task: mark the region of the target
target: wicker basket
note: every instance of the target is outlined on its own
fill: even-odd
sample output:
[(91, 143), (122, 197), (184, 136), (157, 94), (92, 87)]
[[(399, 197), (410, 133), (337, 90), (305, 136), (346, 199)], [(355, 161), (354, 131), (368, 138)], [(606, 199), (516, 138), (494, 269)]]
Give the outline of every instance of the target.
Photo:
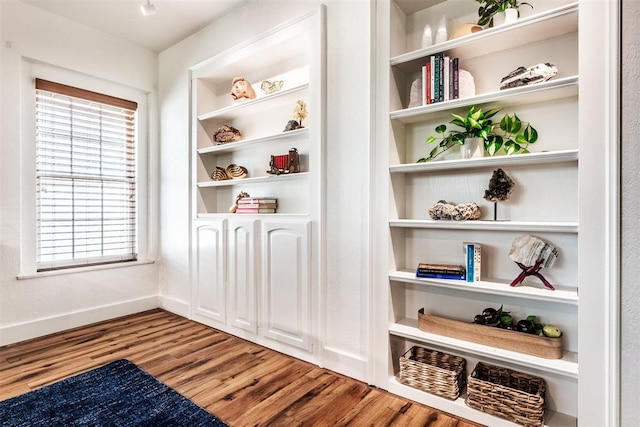
[(497, 367), (478, 362), (467, 382), (467, 405), (475, 409), (504, 418), (527, 427), (536, 427), (543, 426), (544, 420), (544, 411), (545, 381), (541, 378), (501, 367)]
[(461, 357), (420, 347), (414, 346), (400, 357), (400, 368), (399, 381), (406, 385), (453, 400), (459, 396), (464, 387), (466, 375), (466, 360)]

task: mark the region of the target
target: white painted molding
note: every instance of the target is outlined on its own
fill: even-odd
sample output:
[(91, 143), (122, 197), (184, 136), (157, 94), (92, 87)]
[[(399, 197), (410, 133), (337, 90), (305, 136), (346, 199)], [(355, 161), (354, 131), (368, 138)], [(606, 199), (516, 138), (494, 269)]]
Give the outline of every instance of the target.
[(158, 306), (162, 309), (185, 318), (191, 319), (191, 308), (190, 304), (186, 301), (181, 300), (163, 295), (158, 295)]
[(340, 349), (329, 347), (323, 347), (323, 367), (325, 368), (367, 383), (372, 383), (369, 380), (369, 366), (367, 358), (363, 356), (344, 351)]
[(0, 346), (6, 345), (63, 331), (70, 329), (95, 323), (106, 320), (157, 308), (158, 308), (158, 297), (154, 295), (141, 298), (98, 307), (92, 307), (83, 310), (11, 325), (0, 328)]

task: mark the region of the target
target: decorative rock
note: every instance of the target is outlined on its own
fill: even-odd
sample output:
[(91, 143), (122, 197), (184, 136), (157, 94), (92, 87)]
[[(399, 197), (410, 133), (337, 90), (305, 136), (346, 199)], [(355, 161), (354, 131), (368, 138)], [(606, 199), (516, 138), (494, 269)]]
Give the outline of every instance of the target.
[(264, 93), (268, 95), (278, 91), (282, 89), (284, 83), (282, 80), (278, 80), (272, 82), (265, 80), (261, 82), (261, 89)]
[(410, 99), (409, 103), (408, 108), (411, 108), (423, 105), (422, 100), (422, 79), (417, 79), (412, 82), (410, 93)]
[(242, 137), (241, 132), (237, 129), (231, 126), (227, 125), (223, 125), (215, 131), (213, 135), (213, 140), (219, 144), (223, 144), (226, 143), (239, 141)]
[(480, 209), (474, 202), (455, 205), (440, 199), (433, 207), (429, 208), (429, 214), (432, 219), (437, 220), (454, 220), (458, 221), (467, 220), (476, 220), (480, 218), (482, 214)]
[(539, 63), (539, 64), (527, 67), (519, 67), (501, 79), (500, 89), (504, 89), (528, 85), (543, 82), (548, 80), (555, 76), (559, 71), (555, 65), (548, 63)]
[(459, 98), (465, 98), (475, 96), (476, 91), (475, 86), (474, 78), (472, 74), (466, 70), (462, 69), (459, 69)]
[(507, 201), (514, 190), (515, 184), (513, 180), (500, 168), (495, 170), (489, 182), (489, 186), (487, 190), (485, 190), (484, 199), (491, 202)]
[(243, 77), (235, 77), (232, 82), (231, 96), (235, 101), (247, 99), (253, 99), (256, 97), (255, 92), (251, 84)]
[(551, 267), (558, 255), (557, 249), (548, 243), (536, 237), (529, 235), (522, 235), (514, 239), (509, 254), (509, 259), (517, 263), (521, 263), (525, 266), (534, 266), (539, 260), (543, 260), (540, 266), (546, 268)]
[(297, 129), (300, 125), (299, 124), (296, 120), (289, 120), (284, 130), (282, 131), (289, 131)]

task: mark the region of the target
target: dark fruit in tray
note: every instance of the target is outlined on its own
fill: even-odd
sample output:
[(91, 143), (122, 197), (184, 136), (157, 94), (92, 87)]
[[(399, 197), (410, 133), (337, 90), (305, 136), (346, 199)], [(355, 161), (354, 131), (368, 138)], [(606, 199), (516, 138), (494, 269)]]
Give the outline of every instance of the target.
[(477, 324), (480, 324), (484, 325), (485, 323), (485, 319), (483, 315), (479, 314), (474, 317), (474, 321), (473, 322)]
[(517, 322), (517, 331), (532, 334), (536, 334), (537, 332), (535, 326), (533, 322), (529, 320), (524, 319)]

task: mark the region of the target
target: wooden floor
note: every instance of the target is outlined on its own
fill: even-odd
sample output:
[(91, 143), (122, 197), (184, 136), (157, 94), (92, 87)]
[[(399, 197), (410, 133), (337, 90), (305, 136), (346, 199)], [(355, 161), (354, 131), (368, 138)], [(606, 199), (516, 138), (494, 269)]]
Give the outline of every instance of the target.
[(0, 348), (0, 400), (18, 395), (121, 358), (126, 358), (232, 426), (392, 426), (469, 427), (477, 425), (400, 398), (360, 382), (245, 341), (200, 324), (161, 310), (152, 310)]

